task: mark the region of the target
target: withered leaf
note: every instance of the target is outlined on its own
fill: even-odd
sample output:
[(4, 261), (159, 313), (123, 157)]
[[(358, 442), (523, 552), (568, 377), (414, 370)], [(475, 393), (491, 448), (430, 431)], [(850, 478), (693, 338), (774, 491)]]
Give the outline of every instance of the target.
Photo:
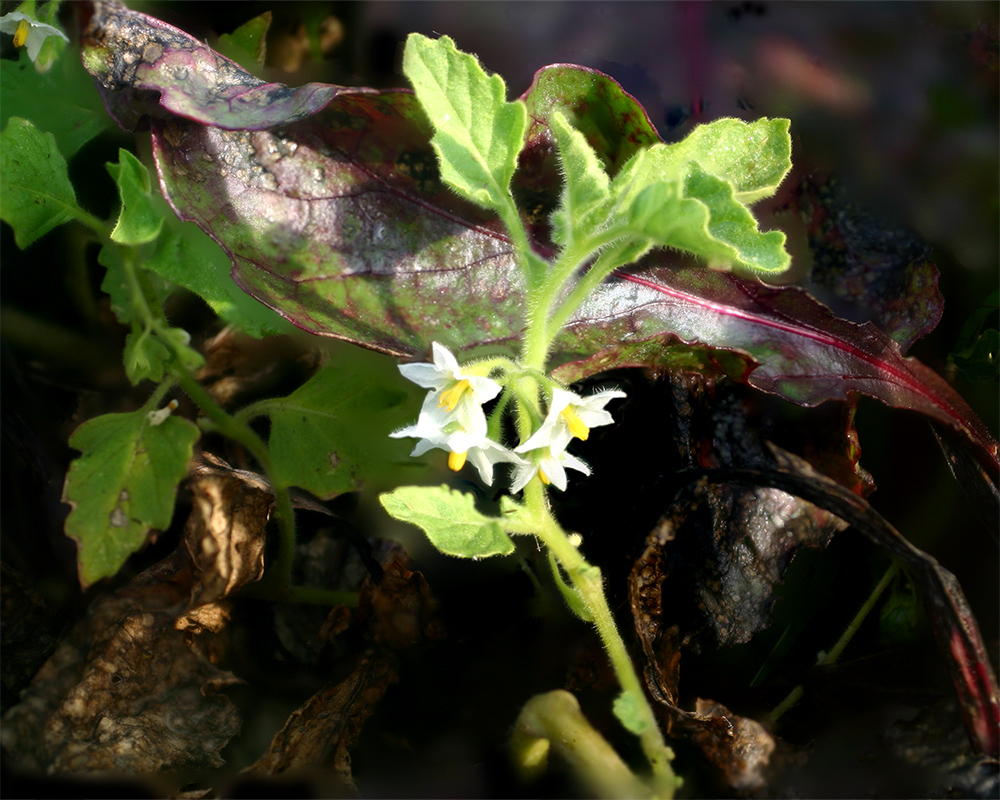
[(1000, 690), (975, 617), (955, 576), (928, 554), (912, 545), (862, 498), (815, 471), (800, 458), (772, 446), (777, 466), (775, 470), (719, 470), (710, 478), (714, 481), (735, 482), (776, 487), (806, 499), (851, 524), (855, 529), (886, 550), (904, 566), (920, 591), (937, 642), (950, 672), (969, 737), (977, 751), (995, 758), (1000, 754)]
[(324, 688), (291, 714), (283, 727), (275, 736), (265, 754), (246, 771), (253, 773), (275, 775), (294, 769), (319, 766), (331, 770), (349, 790), (355, 790), (350, 765), (350, 749), (356, 741), (365, 722), (375, 709), (388, 687), (398, 680), (395, 654), (374, 646), (364, 653), (349, 676), (342, 681)]
[(368, 580), (362, 590), (359, 611), (356, 622), (364, 631), (371, 644), (357, 662), (347, 678), (324, 688), (291, 715), (282, 729), (273, 739), (267, 752), (246, 771), (261, 774), (278, 774), (295, 768), (318, 767), (331, 770), (350, 789), (354, 788), (350, 767), (349, 751), (356, 741), (364, 723), (372, 713), (388, 687), (397, 680), (397, 651), (431, 638), (439, 638), (443, 633), (434, 614), (434, 603), (427, 583), (421, 573), (408, 571), (397, 559), (384, 564), (383, 580), (377, 585)]
[(22, 700), (3, 717), (3, 744), (22, 767), (51, 772), (154, 772), (185, 767), (217, 767), (224, 763), (219, 752), (240, 729), (240, 717), (231, 702), (217, 690), (238, 681), (231, 673), (220, 670), (191, 648), (184, 633), (174, 628), (176, 609), (190, 591), (191, 577), (184, 560), (175, 556), (147, 570), (121, 591), (100, 600), (57, 647), (22, 696)]
[(238, 474), (220, 469), (203, 470), (189, 481), (194, 503), (183, 534), (183, 543), (191, 558), (195, 578), (189, 609), (176, 623), (179, 628), (199, 630), (204, 627), (217, 632), (224, 626), (227, 616), (219, 602), (246, 584), (260, 579), (264, 571), (265, 530), (273, 500), (272, 494)]

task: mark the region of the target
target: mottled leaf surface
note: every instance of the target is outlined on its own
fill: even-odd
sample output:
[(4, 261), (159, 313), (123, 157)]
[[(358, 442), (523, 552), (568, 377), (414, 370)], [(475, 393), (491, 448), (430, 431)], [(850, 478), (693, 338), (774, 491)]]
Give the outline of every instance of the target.
[[(899, 345), (872, 323), (856, 324), (842, 319), (797, 287), (770, 287), (758, 282), (706, 270), (656, 267), (622, 275), (598, 288), (557, 341), (556, 350), (566, 354), (577, 352), (566, 360), (597, 359), (601, 369), (619, 365), (615, 357), (624, 342), (628, 346), (667, 334), (688, 342), (746, 352), (758, 365), (749, 375), (749, 385), (808, 407), (832, 399), (847, 399), (849, 392), (862, 392), (894, 407), (917, 411), (960, 431), (976, 448), (980, 461), (992, 476), (998, 474), (997, 443), (976, 414), (942, 377), (916, 359), (901, 356)], [(586, 364), (563, 366), (557, 373), (573, 379), (592, 373)], [(608, 346), (607, 352), (595, 346), (599, 330)]]
[[(153, 144), (161, 185), (179, 217), (196, 222), (222, 245), (233, 261), (233, 277), (242, 288), (302, 328), (396, 355), (424, 354), (433, 339), (466, 350), (514, 351), (523, 321), (523, 287), (499, 222), (446, 190), (439, 179), (430, 126), (410, 92), (341, 92), (311, 118), (262, 130), (258, 120), (227, 131), (210, 95), (183, 95), (201, 110), (185, 116), (213, 122), (211, 127), (177, 118), (153, 121)], [(660, 366), (685, 343), (695, 347), (703, 361), (722, 351), (738, 352), (743, 367), (727, 356), (729, 374), (749, 375), (750, 385), (807, 406), (861, 391), (892, 405), (929, 415), (966, 435), (992, 475), (997, 471), (997, 443), (963, 401), (940, 377), (915, 360), (903, 358), (892, 334), (907, 344), (924, 329), (884, 313), (891, 336), (870, 324), (856, 325), (839, 318), (800, 289), (771, 287), (730, 275), (668, 266), (674, 258), (658, 252), (640, 268), (602, 285), (557, 339), (550, 357), (559, 377), (570, 381), (616, 366)], [(528, 109), (529, 125), (513, 184), (541, 252), (551, 248), (547, 216), (557, 205), (561, 188), (549, 118), (559, 112), (580, 132), (613, 178), (634, 153), (659, 141), (641, 106), (608, 77), (568, 64), (542, 69), (522, 99)], [(735, 189), (751, 199), (780, 176), (764, 163), (748, 184)], [(175, 89), (172, 73), (153, 71), (145, 88)], [(710, 153), (719, 142), (695, 140), (688, 147)], [(138, 86), (136, 76), (123, 72), (116, 87)], [(267, 118), (287, 121), (299, 118), (286, 109)], [(703, 179), (726, 183), (709, 169)], [(933, 292), (926, 294), (929, 314), (934, 307)], [(185, 54), (194, 45), (177, 43)]]
[(153, 17), (131, 10), (116, 2), (93, 2), (82, 30), (81, 55), (85, 66), (99, 81), (108, 112), (124, 129), (134, 129), (144, 114), (162, 115), (166, 112), (195, 120), (207, 125), (233, 129), (259, 129), (307, 117), (319, 110), (341, 91), (341, 87), (315, 83), (292, 89), (283, 84), (266, 82), (253, 76), (231, 61), (188, 34)]
[(810, 277), (815, 283), (832, 291), (836, 297), (846, 302), (855, 321), (872, 321), (899, 343), (904, 353), (915, 341), (935, 328), (943, 314), (944, 300), (938, 288), (939, 275), (936, 265), (928, 259), (931, 247), (904, 228), (887, 224), (852, 204), (846, 191), (836, 180), (805, 175), (796, 192), (796, 205), (805, 224), (813, 259)]

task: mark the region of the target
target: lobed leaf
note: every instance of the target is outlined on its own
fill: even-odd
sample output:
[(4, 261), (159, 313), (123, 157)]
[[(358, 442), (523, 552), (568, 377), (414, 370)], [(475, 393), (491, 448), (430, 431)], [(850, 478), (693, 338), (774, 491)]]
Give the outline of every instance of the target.
[(516, 166), (527, 122), (525, 105), (519, 101), (506, 102), (506, 85), (499, 75), (486, 75), (475, 56), (457, 50), (453, 41), (447, 36), (434, 40), (415, 33), (408, 36), (403, 55), (403, 69), (435, 130), (431, 143), (440, 160), (441, 178), (462, 197), (485, 208), (496, 210), (509, 206), (508, 189)]
[(113, 576), (129, 556), (143, 545), (150, 529), (167, 529), (172, 517), (177, 486), (186, 473), (186, 467), (199, 433), (194, 423), (172, 415), (156, 425), (145, 410), (99, 416), (81, 425), (69, 440), (69, 445), (82, 453), (70, 466), (61, 498), (72, 507), (66, 521), (66, 534), (78, 542), (79, 577), (83, 587), (103, 578)]
[(574, 233), (581, 238), (595, 234), (606, 222), (605, 207), (610, 198), (610, 182), (604, 166), (581, 132), (570, 126), (561, 112), (556, 111), (549, 121), (558, 147), (560, 165), (564, 177), (559, 206), (552, 215), (552, 238), (555, 243), (565, 248), (573, 245)]
[(476, 509), (474, 497), (443, 485), (439, 487), (404, 486), (379, 496), (380, 501), (389, 514), (396, 518), (420, 527), (438, 550), (450, 555), (468, 558), (478, 558), (510, 554), (514, 549), (514, 544), (505, 532), (500, 520), (483, 514)]
[(361, 363), (329, 366), (321, 370), (289, 396), (264, 402), (260, 407), (271, 419), (269, 445), (273, 466), (272, 478), (279, 485), (300, 487), (323, 499), (359, 489), (368, 476), (384, 471), (386, 464), (404, 458), (400, 443), (389, 438), (389, 432), (406, 422), (411, 412), (406, 395), (398, 389), (398, 383), (391, 377), (377, 376)]
[(13, 227), (17, 245), (23, 249), (55, 227), (78, 217), (81, 212), (68, 176), (66, 161), (58, 149), (53, 136), (37, 129), (31, 121), (13, 117), (0, 135), (0, 217)]

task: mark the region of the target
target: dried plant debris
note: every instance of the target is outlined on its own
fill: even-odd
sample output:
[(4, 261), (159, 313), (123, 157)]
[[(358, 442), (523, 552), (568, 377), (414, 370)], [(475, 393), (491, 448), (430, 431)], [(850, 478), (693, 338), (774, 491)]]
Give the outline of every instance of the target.
[(176, 623), (178, 628), (198, 630), (205, 628), (218, 632), (224, 626), (227, 612), (223, 600), (245, 585), (260, 579), (264, 571), (265, 528), (273, 501), (272, 493), (244, 476), (231, 471), (202, 469), (189, 483), (193, 498), (193, 507), (184, 531), (183, 542), (190, 556), (195, 577), (190, 608)]
[(58, 646), (14, 707), (3, 717), (3, 745), (21, 767), (50, 773), (151, 773), (185, 767), (219, 767), (223, 762), (219, 752), (241, 727), (238, 712), (220, 690), (238, 681), (233, 674), (219, 669), (193, 647), (187, 634), (173, 627), (180, 607), (186, 602), (191, 585), (191, 571), (183, 558), (175, 555), (140, 575), (126, 587), (99, 600)]
[(291, 715), (264, 755), (248, 769), (250, 773), (276, 775), (292, 770), (319, 768), (332, 771), (348, 790), (355, 790), (351, 773), (349, 751), (356, 741), (364, 723), (372, 713), (389, 686), (398, 680), (396, 652), (428, 640), (440, 639), (443, 634), (427, 582), (420, 573), (407, 570), (403, 564), (395, 560), (385, 565), (383, 581), (377, 585), (370, 581), (363, 588), (357, 622), (364, 630), (370, 644), (358, 659), (348, 677), (325, 687)]
[[(667, 545), (674, 540), (674, 528), (668, 523), (662, 523), (648, 536), (646, 548), (634, 566), (629, 579), (630, 596), (636, 633), (643, 651), (643, 668), (646, 684), (652, 695), (666, 710), (668, 730), (673, 736), (686, 738), (694, 744), (713, 767), (719, 779), (735, 790), (745, 792), (761, 790), (766, 782), (765, 771), (775, 747), (775, 740), (759, 722), (730, 713), (722, 704), (697, 698), (694, 711), (685, 711), (678, 706), (681, 642), (678, 626), (662, 627), (661, 622), (663, 615), (662, 591), (667, 567)], [(733, 609), (727, 609), (723, 615), (728, 627), (748, 633), (750, 629)], [(751, 613), (755, 624), (760, 619)]]

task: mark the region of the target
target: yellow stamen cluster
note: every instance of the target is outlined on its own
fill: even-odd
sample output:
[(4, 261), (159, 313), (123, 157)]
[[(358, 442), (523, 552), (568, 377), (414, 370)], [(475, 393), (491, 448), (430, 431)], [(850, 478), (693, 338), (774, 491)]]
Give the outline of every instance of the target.
[(465, 392), (471, 390), (471, 385), (468, 380), (464, 379), (457, 382), (447, 390), (442, 391), (438, 407), (445, 407), (448, 412), (454, 411)]
[(460, 452), (451, 451), (448, 456), (448, 465), (451, 470), (457, 472), (461, 470), (466, 461), (468, 451)]
[(13, 39), (13, 45), (16, 47), (20, 47), (25, 44), (30, 28), (28, 21), (24, 19), (20, 19), (18, 26)]
[(589, 435), (589, 428), (578, 416), (575, 412), (572, 405), (568, 405), (559, 413), (566, 422), (572, 435), (575, 437), (585, 441)]

